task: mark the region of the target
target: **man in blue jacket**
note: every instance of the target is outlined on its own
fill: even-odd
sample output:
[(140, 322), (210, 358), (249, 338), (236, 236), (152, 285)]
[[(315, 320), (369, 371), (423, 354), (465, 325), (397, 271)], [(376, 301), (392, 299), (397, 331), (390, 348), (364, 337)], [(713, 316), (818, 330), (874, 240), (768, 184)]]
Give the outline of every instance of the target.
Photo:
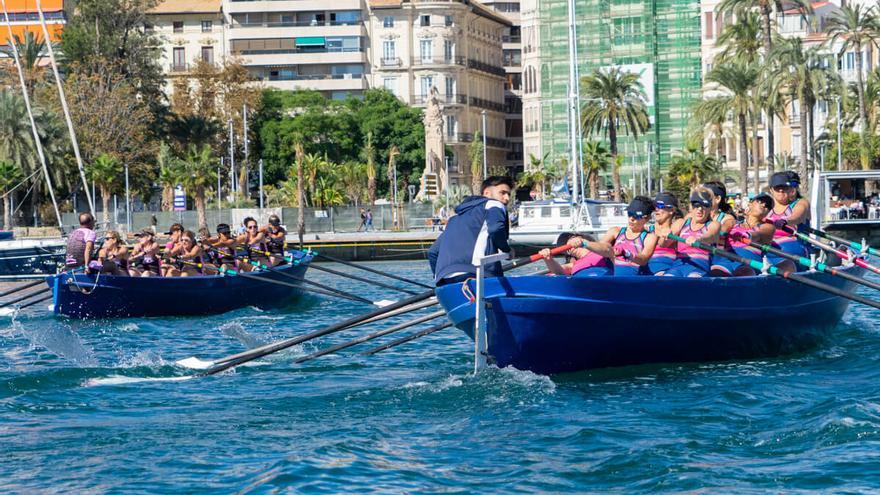
[[(494, 176), (486, 179), (481, 186), (482, 196), (470, 196), (465, 198), (455, 210), (456, 215), (450, 218), (444, 231), (431, 247), (428, 253), (429, 261), (437, 286), (459, 282), (476, 275), (473, 263), (483, 256), (503, 252), (510, 253), (511, 249), (508, 243), (509, 223), (506, 207), (510, 199), (512, 181), (509, 177)], [(486, 267), (486, 275), (492, 277), (502, 276), (501, 263), (495, 263)]]

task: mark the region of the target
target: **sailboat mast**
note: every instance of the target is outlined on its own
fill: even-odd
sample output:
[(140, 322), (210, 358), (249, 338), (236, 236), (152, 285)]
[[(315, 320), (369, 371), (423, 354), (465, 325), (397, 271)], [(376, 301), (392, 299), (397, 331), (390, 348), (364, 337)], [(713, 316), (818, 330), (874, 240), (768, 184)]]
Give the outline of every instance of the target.
[(35, 146), (47, 184), (47, 186), (54, 209), (59, 227), (62, 227), (62, 220), (59, 208), (56, 200), (41, 141), (35, 122), (30, 101), (30, 97), (27, 91), (24, 75), (19, 55), (18, 48), (15, 42), (8, 11), (5, 0), (1, 0), (8, 33), (8, 40), (12, 49), (14, 60), (17, 70), (23, 96), (33, 135)]
[(37, 0), (36, 5), (44, 37), (44, 41), (49, 55), (51, 65), (59, 94), (61, 103), (79, 172), (82, 181), (90, 212), (94, 218), (95, 215), (95, 207), (93, 196), (90, 191), (86, 175), (78, 144), (77, 138), (71, 118), (53, 50), (45, 19), (41, 5), (41, 0)]
[(580, 185), (579, 170), (580, 166), (579, 155), (579, 133), (580, 125), (578, 117), (580, 113), (578, 107), (578, 81), (576, 41), (574, 0), (568, 0), (569, 46), (569, 60), (570, 64), (569, 75), (569, 103), (570, 161), (572, 184), (572, 203), (576, 205), (580, 204)]

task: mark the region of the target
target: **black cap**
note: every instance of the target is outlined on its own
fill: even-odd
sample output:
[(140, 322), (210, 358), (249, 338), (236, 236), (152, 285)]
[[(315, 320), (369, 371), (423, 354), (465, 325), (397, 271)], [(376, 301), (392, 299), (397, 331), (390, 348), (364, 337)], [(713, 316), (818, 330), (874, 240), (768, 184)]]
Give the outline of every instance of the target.
[(769, 181), (769, 186), (772, 188), (781, 186), (790, 187), (798, 187), (800, 183), (800, 178), (798, 174), (792, 171), (782, 171), (773, 174)]
[(697, 203), (707, 208), (711, 208), (712, 204), (711, 198), (708, 192), (704, 191), (692, 191), (689, 199), (692, 204)]
[(667, 192), (660, 192), (654, 199), (656, 209), (660, 209), (668, 207), (673, 207), (677, 208), (679, 204), (678, 200), (674, 194)]
[(271, 214), (268, 219), (268, 223), (274, 226), (276, 226), (280, 225), (280, 218), (277, 216), (279, 215)]
[(750, 201), (758, 201), (764, 204), (764, 205), (768, 210), (773, 208), (774, 204), (773, 198), (769, 194), (762, 192), (753, 197)]
[(229, 225), (224, 223), (220, 223), (222, 224), (218, 224), (216, 229), (218, 233), (222, 233), (229, 234), (231, 230)]
[(143, 228), (138, 232), (134, 234), (135, 237), (154, 236), (154, 231), (150, 228)]
[(654, 210), (654, 204), (649, 198), (641, 197), (635, 197), (629, 204), (626, 211), (627, 211), (628, 216), (639, 219), (644, 218), (651, 214)]
[(715, 196), (724, 199), (726, 196), (726, 191), (723, 186), (716, 182), (711, 182), (703, 184), (703, 188), (704, 187), (712, 191)]
[(165, 235), (170, 235), (174, 232), (177, 231), (182, 232), (185, 230), (181, 224), (179, 223), (173, 223), (170, 228), (168, 232), (165, 232)]

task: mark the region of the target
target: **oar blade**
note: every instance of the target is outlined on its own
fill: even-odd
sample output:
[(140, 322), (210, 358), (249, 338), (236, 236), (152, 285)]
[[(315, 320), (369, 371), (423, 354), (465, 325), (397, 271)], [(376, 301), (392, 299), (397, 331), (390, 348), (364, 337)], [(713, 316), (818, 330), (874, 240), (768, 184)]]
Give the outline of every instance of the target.
[(175, 362), (176, 365), (182, 367), (197, 370), (206, 370), (216, 365), (216, 363), (212, 361), (205, 361), (193, 356), (188, 358), (182, 359)]

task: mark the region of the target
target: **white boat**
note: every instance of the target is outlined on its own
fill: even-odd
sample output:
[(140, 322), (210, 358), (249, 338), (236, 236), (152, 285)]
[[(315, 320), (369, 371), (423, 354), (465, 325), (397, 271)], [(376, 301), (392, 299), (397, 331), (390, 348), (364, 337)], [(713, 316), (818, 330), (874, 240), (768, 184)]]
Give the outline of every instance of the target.
[(566, 200), (550, 200), (525, 202), (520, 205), (518, 211), (518, 225), (510, 230), (510, 241), (517, 245), (545, 247), (556, 244), (560, 235), (567, 232), (576, 232), (600, 237), (610, 227), (627, 225), (628, 219), (626, 212), (627, 204), (614, 202), (589, 199), (584, 200), (577, 206)]

